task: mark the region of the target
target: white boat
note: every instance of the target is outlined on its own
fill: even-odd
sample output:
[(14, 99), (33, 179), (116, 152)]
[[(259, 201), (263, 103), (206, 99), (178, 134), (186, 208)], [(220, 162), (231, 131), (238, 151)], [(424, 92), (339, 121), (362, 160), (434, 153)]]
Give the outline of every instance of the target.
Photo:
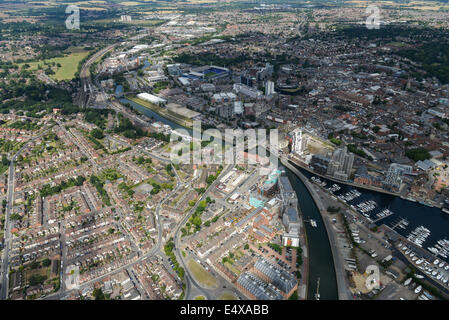
[(412, 256), (412, 261), (414, 261), (418, 260), (418, 259), (415, 255), (413, 258)]
[(422, 290), (422, 286), (420, 284), (415, 290), (415, 294), (417, 294)]
[(437, 259), (432, 263), (435, 265), (439, 264), (441, 262)]
[(418, 259), (416, 262), (417, 265), (421, 264), (423, 261), (422, 259)]
[(423, 279), (425, 277), (423, 276), (418, 274), (414, 276), (419, 279)]
[(409, 278), (405, 280), (404, 285), (404, 286), (408, 286), (410, 284), (412, 280), (412, 278)]
[(443, 268), (444, 264), (444, 262), (441, 262), (438, 266), (439, 268)]
[(310, 222), (311, 226), (316, 228), (317, 226), (317, 224), (316, 220), (311, 219)]

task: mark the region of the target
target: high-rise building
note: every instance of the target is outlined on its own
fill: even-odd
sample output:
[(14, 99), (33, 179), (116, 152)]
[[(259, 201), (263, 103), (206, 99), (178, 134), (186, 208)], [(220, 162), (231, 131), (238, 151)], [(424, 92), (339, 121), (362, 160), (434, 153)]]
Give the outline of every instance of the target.
[(241, 83), (250, 87), (254, 86), (253, 85), (253, 80), (249, 77), (245, 75), (241, 75), (240, 77), (240, 81)]
[(338, 172), (339, 172), (340, 166), (341, 165), (337, 162), (332, 160), (329, 164), (327, 168), (327, 174), (333, 176)]
[(233, 85), (233, 89), (236, 93), (241, 94), (243, 94), (255, 99), (260, 98), (263, 96), (263, 93), (260, 91), (256, 89), (240, 83), (236, 83)]
[(354, 159), (354, 154), (347, 152), (347, 147), (345, 147), (336, 149), (333, 153), (329, 164), (327, 170), (327, 174), (332, 176), (343, 180), (347, 180), (350, 176), (353, 165)]
[(302, 129), (298, 128), (292, 132), (292, 152), (298, 154), (298, 155), (302, 155), (305, 150), (307, 146), (307, 141), (304, 137), (302, 133)]
[(274, 82), (270, 81), (266, 81), (265, 86), (265, 95), (267, 96), (271, 96), (275, 93), (274, 88)]
[(392, 163), (389, 168), (384, 181), (383, 180), (383, 184), (386, 189), (393, 190), (399, 190), (402, 183), (402, 176), (405, 174), (410, 174), (412, 171), (412, 167), (407, 165), (403, 165), (396, 163)]
[(352, 153), (348, 153), (350, 154), (346, 154), (344, 160), (342, 171), (348, 175), (349, 176), (351, 172), (353, 166), (354, 158), (354, 154)]

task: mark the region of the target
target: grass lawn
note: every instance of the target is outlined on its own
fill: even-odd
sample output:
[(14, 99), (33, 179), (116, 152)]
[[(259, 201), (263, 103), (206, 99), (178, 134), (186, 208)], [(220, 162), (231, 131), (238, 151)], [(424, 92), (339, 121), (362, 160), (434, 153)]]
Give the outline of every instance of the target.
[(230, 293), (226, 293), (222, 294), (219, 298), (219, 300), (238, 300), (236, 296), (234, 294)]
[(195, 261), (192, 258), (188, 263), (189, 270), (190, 270), (195, 278), (195, 280), (199, 282), (201, 284), (210, 287), (216, 287), (218, 283), (217, 283), (216, 279), (199, 264)]
[[(81, 60), (88, 55), (89, 51), (86, 51), (79, 48), (73, 48), (63, 57), (58, 57), (46, 60), (45, 62), (50, 63), (54, 62), (61, 65), (61, 67), (54, 67), (55, 74), (49, 76), (56, 81), (66, 80), (70, 80), (74, 78), (74, 76), (78, 69), (78, 65)], [(27, 64), (31, 66), (27, 69), (33, 71), (38, 69), (38, 65), (45, 69), (44, 61), (37, 61), (33, 62), (28, 62)], [(20, 67), (26, 63), (20, 63), (22, 64), (18, 64)]]
[(225, 266), (234, 273), (238, 276), (242, 273), (233, 266), (229, 261), (228, 261), (224, 263)]
[(26, 268), (25, 271), (25, 278), (27, 283), (28, 283), (31, 276), (34, 275), (38, 275), (45, 276), (46, 278), (45, 282), (46, 281), (50, 279), (51, 270), (51, 266), (47, 266), (49, 267), (41, 267), (36, 269)]

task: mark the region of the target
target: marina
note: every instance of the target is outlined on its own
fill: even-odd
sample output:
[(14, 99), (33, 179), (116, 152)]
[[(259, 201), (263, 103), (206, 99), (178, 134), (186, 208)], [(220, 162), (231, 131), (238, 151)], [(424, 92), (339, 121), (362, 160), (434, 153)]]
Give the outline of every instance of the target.
[(429, 236), (431, 232), (429, 232), (431, 231), (423, 226), (419, 226), (408, 235), (407, 238), (409, 241), (414, 243), (420, 247), (422, 247), (423, 244)]
[(437, 242), (438, 243), (431, 247), (428, 247), (427, 249), (436, 255), (441, 257), (447, 259), (449, 254), (449, 241), (446, 239), (442, 239), (437, 241)]
[(332, 186), (328, 188), (328, 191), (331, 193), (333, 193), (340, 190), (342, 188), (337, 184), (333, 184)]
[(398, 229), (396, 228), (406, 229), (409, 224), (409, 223), (406, 219), (402, 218), (399, 218), (399, 219), (392, 223), (390, 227), (393, 230)]
[[(341, 201), (349, 206), (363, 216), (370, 222), (379, 226), (384, 224), (412, 243), (426, 251), (431, 255), (435, 255), (449, 263), (449, 249), (448, 245), (449, 233), (449, 214), (444, 213), (441, 209), (400, 197), (369, 190), (353, 188), (354, 186), (329, 180), (323, 177), (317, 177), (307, 170), (297, 166), (306, 177), (316, 184), (328, 185), (328, 191)], [(351, 197), (357, 195), (354, 199)]]
[(311, 181), (318, 185), (322, 187), (324, 187), (328, 184), (324, 181), (320, 181), (322, 180), (318, 177), (313, 177), (312, 176)]
[[(361, 193), (357, 190), (354, 189), (344, 194), (338, 196), (338, 198), (344, 202), (348, 202), (353, 200), (361, 196)], [(336, 190), (340, 190), (342, 188), (340, 187)]]
[[(407, 260), (417, 268), (418, 272), (421, 272), (444, 288), (445, 290), (449, 289), (449, 264), (429, 254), (424, 250), (420, 248), (422, 247), (417, 248), (407, 242), (402, 241), (397, 243), (397, 248), (404, 256)], [(422, 228), (418, 227), (419, 231), (415, 232), (415, 234), (426, 234), (427, 231)], [(415, 277), (419, 279), (423, 279), (424, 275), (416, 274)]]

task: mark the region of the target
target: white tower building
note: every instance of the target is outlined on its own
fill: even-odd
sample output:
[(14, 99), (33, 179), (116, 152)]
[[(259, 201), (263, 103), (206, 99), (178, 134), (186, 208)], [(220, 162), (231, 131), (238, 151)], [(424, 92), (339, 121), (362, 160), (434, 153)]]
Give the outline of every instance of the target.
[(271, 81), (267, 81), (265, 85), (265, 94), (266, 96), (270, 96), (274, 94), (275, 93), (274, 88), (274, 82)]
[(301, 129), (297, 128), (292, 133), (293, 135), (292, 152), (298, 154), (298, 155), (302, 155), (304, 149), (303, 144), (304, 143)]

